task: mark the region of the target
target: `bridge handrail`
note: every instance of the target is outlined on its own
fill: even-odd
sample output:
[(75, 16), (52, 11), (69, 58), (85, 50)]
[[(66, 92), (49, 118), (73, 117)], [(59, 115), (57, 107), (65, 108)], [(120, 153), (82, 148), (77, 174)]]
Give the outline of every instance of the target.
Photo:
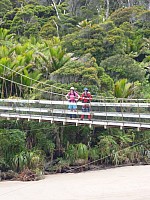
[[(5, 103), (16, 103), (33, 104), (37, 103), (40, 104), (57, 105), (68, 105), (71, 103), (67, 101), (60, 101), (44, 100), (33, 100), (17, 99), (0, 99), (0, 102)], [(141, 103), (131, 102), (133, 103), (127, 102), (129, 103), (124, 102), (120, 102), (116, 103), (117, 102), (112, 103), (104, 102), (91, 102), (90, 105), (93, 106), (100, 106), (107, 107), (105, 106), (109, 107), (107, 106), (114, 107), (150, 107), (150, 103)], [(78, 105), (83, 105), (83, 103), (79, 101), (80, 102), (74, 103)]]

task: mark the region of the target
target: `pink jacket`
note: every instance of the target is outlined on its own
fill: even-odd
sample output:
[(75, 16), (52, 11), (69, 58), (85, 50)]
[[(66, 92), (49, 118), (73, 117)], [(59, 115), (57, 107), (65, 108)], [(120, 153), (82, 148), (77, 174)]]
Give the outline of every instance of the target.
[(73, 91), (74, 92), (69, 92), (66, 96), (67, 99), (71, 102), (76, 102), (77, 99), (79, 99), (79, 96), (77, 92)]

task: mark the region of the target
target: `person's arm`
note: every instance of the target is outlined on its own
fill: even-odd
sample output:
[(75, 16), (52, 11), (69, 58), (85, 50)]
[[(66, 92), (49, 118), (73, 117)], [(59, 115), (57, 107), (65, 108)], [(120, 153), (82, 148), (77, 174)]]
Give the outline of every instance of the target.
[(75, 91), (75, 96), (77, 99), (76, 98), (77, 102), (80, 98), (80, 95), (76, 92)]
[(90, 102), (92, 99), (92, 95), (90, 93), (89, 98)]
[(84, 98), (84, 94), (83, 93), (80, 97), (81, 102)]
[(65, 97), (68, 101), (69, 99), (69, 92)]
[(91, 101), (92, 99), (92, 95), (91, 97), (90, 91), (87, 95), (87, 97), (85, 98), (87, 101)]
[(80, 96), (77, 92), (77, 98), (79, 101), (80, 97)]

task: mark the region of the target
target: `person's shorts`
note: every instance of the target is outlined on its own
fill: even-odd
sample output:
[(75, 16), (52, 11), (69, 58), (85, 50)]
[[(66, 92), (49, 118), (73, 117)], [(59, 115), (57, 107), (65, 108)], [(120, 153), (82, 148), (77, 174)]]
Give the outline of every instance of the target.
[(77, 105), (75, 104), (70, 104), (68, 107), (69, 110), (76, 110), (77, 109)]
[(82, 107), (82, 112), (90, 112), (90, 105), (88, 104), (84, 104)]

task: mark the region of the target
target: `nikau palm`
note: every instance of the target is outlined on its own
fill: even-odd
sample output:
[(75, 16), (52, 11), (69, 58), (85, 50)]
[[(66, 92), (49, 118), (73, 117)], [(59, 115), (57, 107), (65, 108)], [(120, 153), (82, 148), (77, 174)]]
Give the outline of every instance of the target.
[(118, 80), (115, 84), (114, 91), (114, 96), (118, 98), (127, 98), (132, 96), (133, 95), (136, 88), (135, 84), (133, 83), (129, 83), (128, 84), (127, 79), (120, 79), (122, 80)]

